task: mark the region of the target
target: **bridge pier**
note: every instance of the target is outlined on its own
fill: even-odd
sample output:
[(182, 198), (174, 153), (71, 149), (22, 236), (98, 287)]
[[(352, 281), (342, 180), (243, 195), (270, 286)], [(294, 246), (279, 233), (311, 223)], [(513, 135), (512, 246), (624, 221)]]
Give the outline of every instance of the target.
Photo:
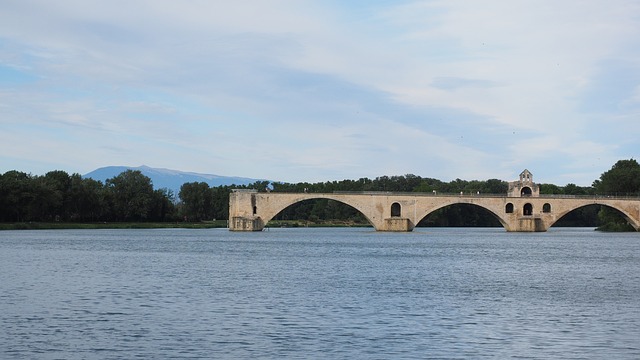
[(240, 189), (235, 189), (230, 196), (229, 210), (229, 231), (259, 231), (263, 230), (265, 226), (265, 222), (257, 213), (257, 207), (256, 205), (258, 193), (254, 190)]
[(547, 227), (546, 227), (542, 218), (538, 217), (528, 216), (530, 217), (521, 217), (517, 219), (516, 225), (516, 229), (508, 229), (508, 231), (517, 232), (547, 232)]
[(253, 216), (253, 217), (234, 216), (231, 220), (229, 226), (229, 230), (234, 231), (262, 231), (265, 225), (261, 218)]
[(384, 228), (380, 229), (375, 229), (379, 231), (400, 232), (409, 232), (413, 230), (415, 226), (411, 220), (407, 218), (395, 217), (391, 217), (393, 218), (388, 218), (384, 219)]

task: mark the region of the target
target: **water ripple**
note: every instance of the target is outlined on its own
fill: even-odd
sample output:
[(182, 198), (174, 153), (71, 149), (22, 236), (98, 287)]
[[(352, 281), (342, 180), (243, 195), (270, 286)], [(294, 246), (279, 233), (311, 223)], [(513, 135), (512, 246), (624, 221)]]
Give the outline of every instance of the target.
[(3, 232), (0, 241), (0, 324), (0, 358), (12, 359), (159, 358), (349, 358), (464, 359), (469, 358), (582, 359), (597, 358), (640, 359), (640, 238), (635, 234), (604, 234), (576, 229), (538, 234), (511, 234), (497, 229), (418, 229), (412, 234), (375, 233), (365, 229), (273, 229), (262, 233), (241, 234), (220, 230), (142, 230)]

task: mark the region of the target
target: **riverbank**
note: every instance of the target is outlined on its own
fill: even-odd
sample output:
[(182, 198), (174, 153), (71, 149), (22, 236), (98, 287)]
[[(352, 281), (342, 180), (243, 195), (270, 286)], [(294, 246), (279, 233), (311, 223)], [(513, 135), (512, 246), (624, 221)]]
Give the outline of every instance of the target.
[(596, 228), (596, 231), (609, 232), (633, 232), (637, 231), (629, 224), (627, 223), (607, 223)]
[[(87, 223), (45, 222), (0, 223), (0, 231), (5, 230), (44, 230), (67, 229), (153, 229), (174, 228), (197, 229), (228, 228), (227, 220), (216, 220), (214, 221), (192, 222), (109, 222)], [(372, 227), (367, 223), (363, 223), (348, 221), (337, 221), (311, 222), (299, 220), (271, 220), (265, 228), (288, 228), (311, 227)], [(594, 230), (605, 232), (634, 232), (635, 230), (629, 224), (620, 224), (616, 227), (609, 224), (607, 225), (598, 227)]]
[(340, 220), (314, 222), (301, 220), (272, 220), (267, 223), (266, 228), (291, 227), (291, 228), (306, 227), (371, 227), (371, 224), (367, 223), (362, 223), (351, 221), (338, 221)]
[[(51, 222), (31, 222), (9, 223), (0, 223), (0, 230), (39, 230), (72, 229), (146, 229), (177, 228), (198, 229), (221, 228), (227, 228), (228, 224), (227, 220), (213, 220), (215, 221), (192, 222), (107, 222), (85, 223)], [(301, 227), (370, 227), (371, 225), (367, 223), (359, 223), (348, 221), (329, 221), (316, 223), (307, 221), (289, 220), (284, 221), (278, 220), (268, 222), (267, 227), (279, 228), (280, 227), (290, 227), (294, 228)]]
[(86, 223), (49, 222), (32, 222), (10, 223), (0, 223), (0, 230), (40, 230), (63, 229), (144, 229), (167, 228), (183, 228), (194, 229), (227, 228), (227, 220), (217, 220), (213, 221), (193, 222), (108, 222)]

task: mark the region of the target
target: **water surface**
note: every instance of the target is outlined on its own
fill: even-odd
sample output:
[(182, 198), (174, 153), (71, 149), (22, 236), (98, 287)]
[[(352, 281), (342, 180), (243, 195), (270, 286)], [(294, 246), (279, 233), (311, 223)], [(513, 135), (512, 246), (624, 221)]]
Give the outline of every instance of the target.
[(367, 228), (305, 229), (276, 229), (255, 233), (239, 233), (216, 229), (3, 231), (0, 235), (0, 359), (169, 358), (372, 358), (426, 358), (639, 359), (640, 353), (640, 233), (609, 234), (586, 229), (552, 229), (545, 233), (508, 233), (501, 229), (417, 229), (411, 233), (380, 233)]

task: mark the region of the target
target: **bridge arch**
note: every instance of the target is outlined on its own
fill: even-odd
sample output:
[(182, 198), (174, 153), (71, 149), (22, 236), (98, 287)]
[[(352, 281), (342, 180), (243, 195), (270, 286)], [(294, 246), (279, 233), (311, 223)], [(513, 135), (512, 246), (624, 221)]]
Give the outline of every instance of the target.
[(507, 220), (500, 215), (504, 208), (500, 205), (500, 209), (495, 209), (485, 206), (471, 202), (467, 201), (452, 200), (448, 202), (441, 204), (428, 210), (423, 216), (416, 219), (416, 225), (422, 221), (430, 215), (439, 210), (448, 207), (458, 205), (471, 205), (482, 209), (486, 211), (492, 215), (496, 219), (497, 219), (501, 226), (509, 231), (509, 226)]
[(346, 200), (342, 197), (338, 196), (331, 196), (327, 194), (319, 194), (315, 197), (314, 194), (304, 194), (307, 196), (289, 198), (284, 201), (278, 202), (278, 204), (274, 206), (261, 206), (260, 217), (265, 225), (281, 212), (296, 204), (308, 201), (319, 200), (332, 200), (352, 208), (362, 215), (371, 225), (375, 227), (375, 224), (366, 212), (362, 209), (360, 204)]
[(581, 204), (564, 209), (556, 214), (556, 218), (547, 225), (550, 227), (566, 215), (574, 211), (584, 207), (595, 205), (605, 206), (609, 208), (613, 209), (619, 212), (625, 219), (636, 231), (640, 231), (640, 220), (637, 220), (625, 209), (607, 201), (602, 201), (594, 200), (596, 201)]

